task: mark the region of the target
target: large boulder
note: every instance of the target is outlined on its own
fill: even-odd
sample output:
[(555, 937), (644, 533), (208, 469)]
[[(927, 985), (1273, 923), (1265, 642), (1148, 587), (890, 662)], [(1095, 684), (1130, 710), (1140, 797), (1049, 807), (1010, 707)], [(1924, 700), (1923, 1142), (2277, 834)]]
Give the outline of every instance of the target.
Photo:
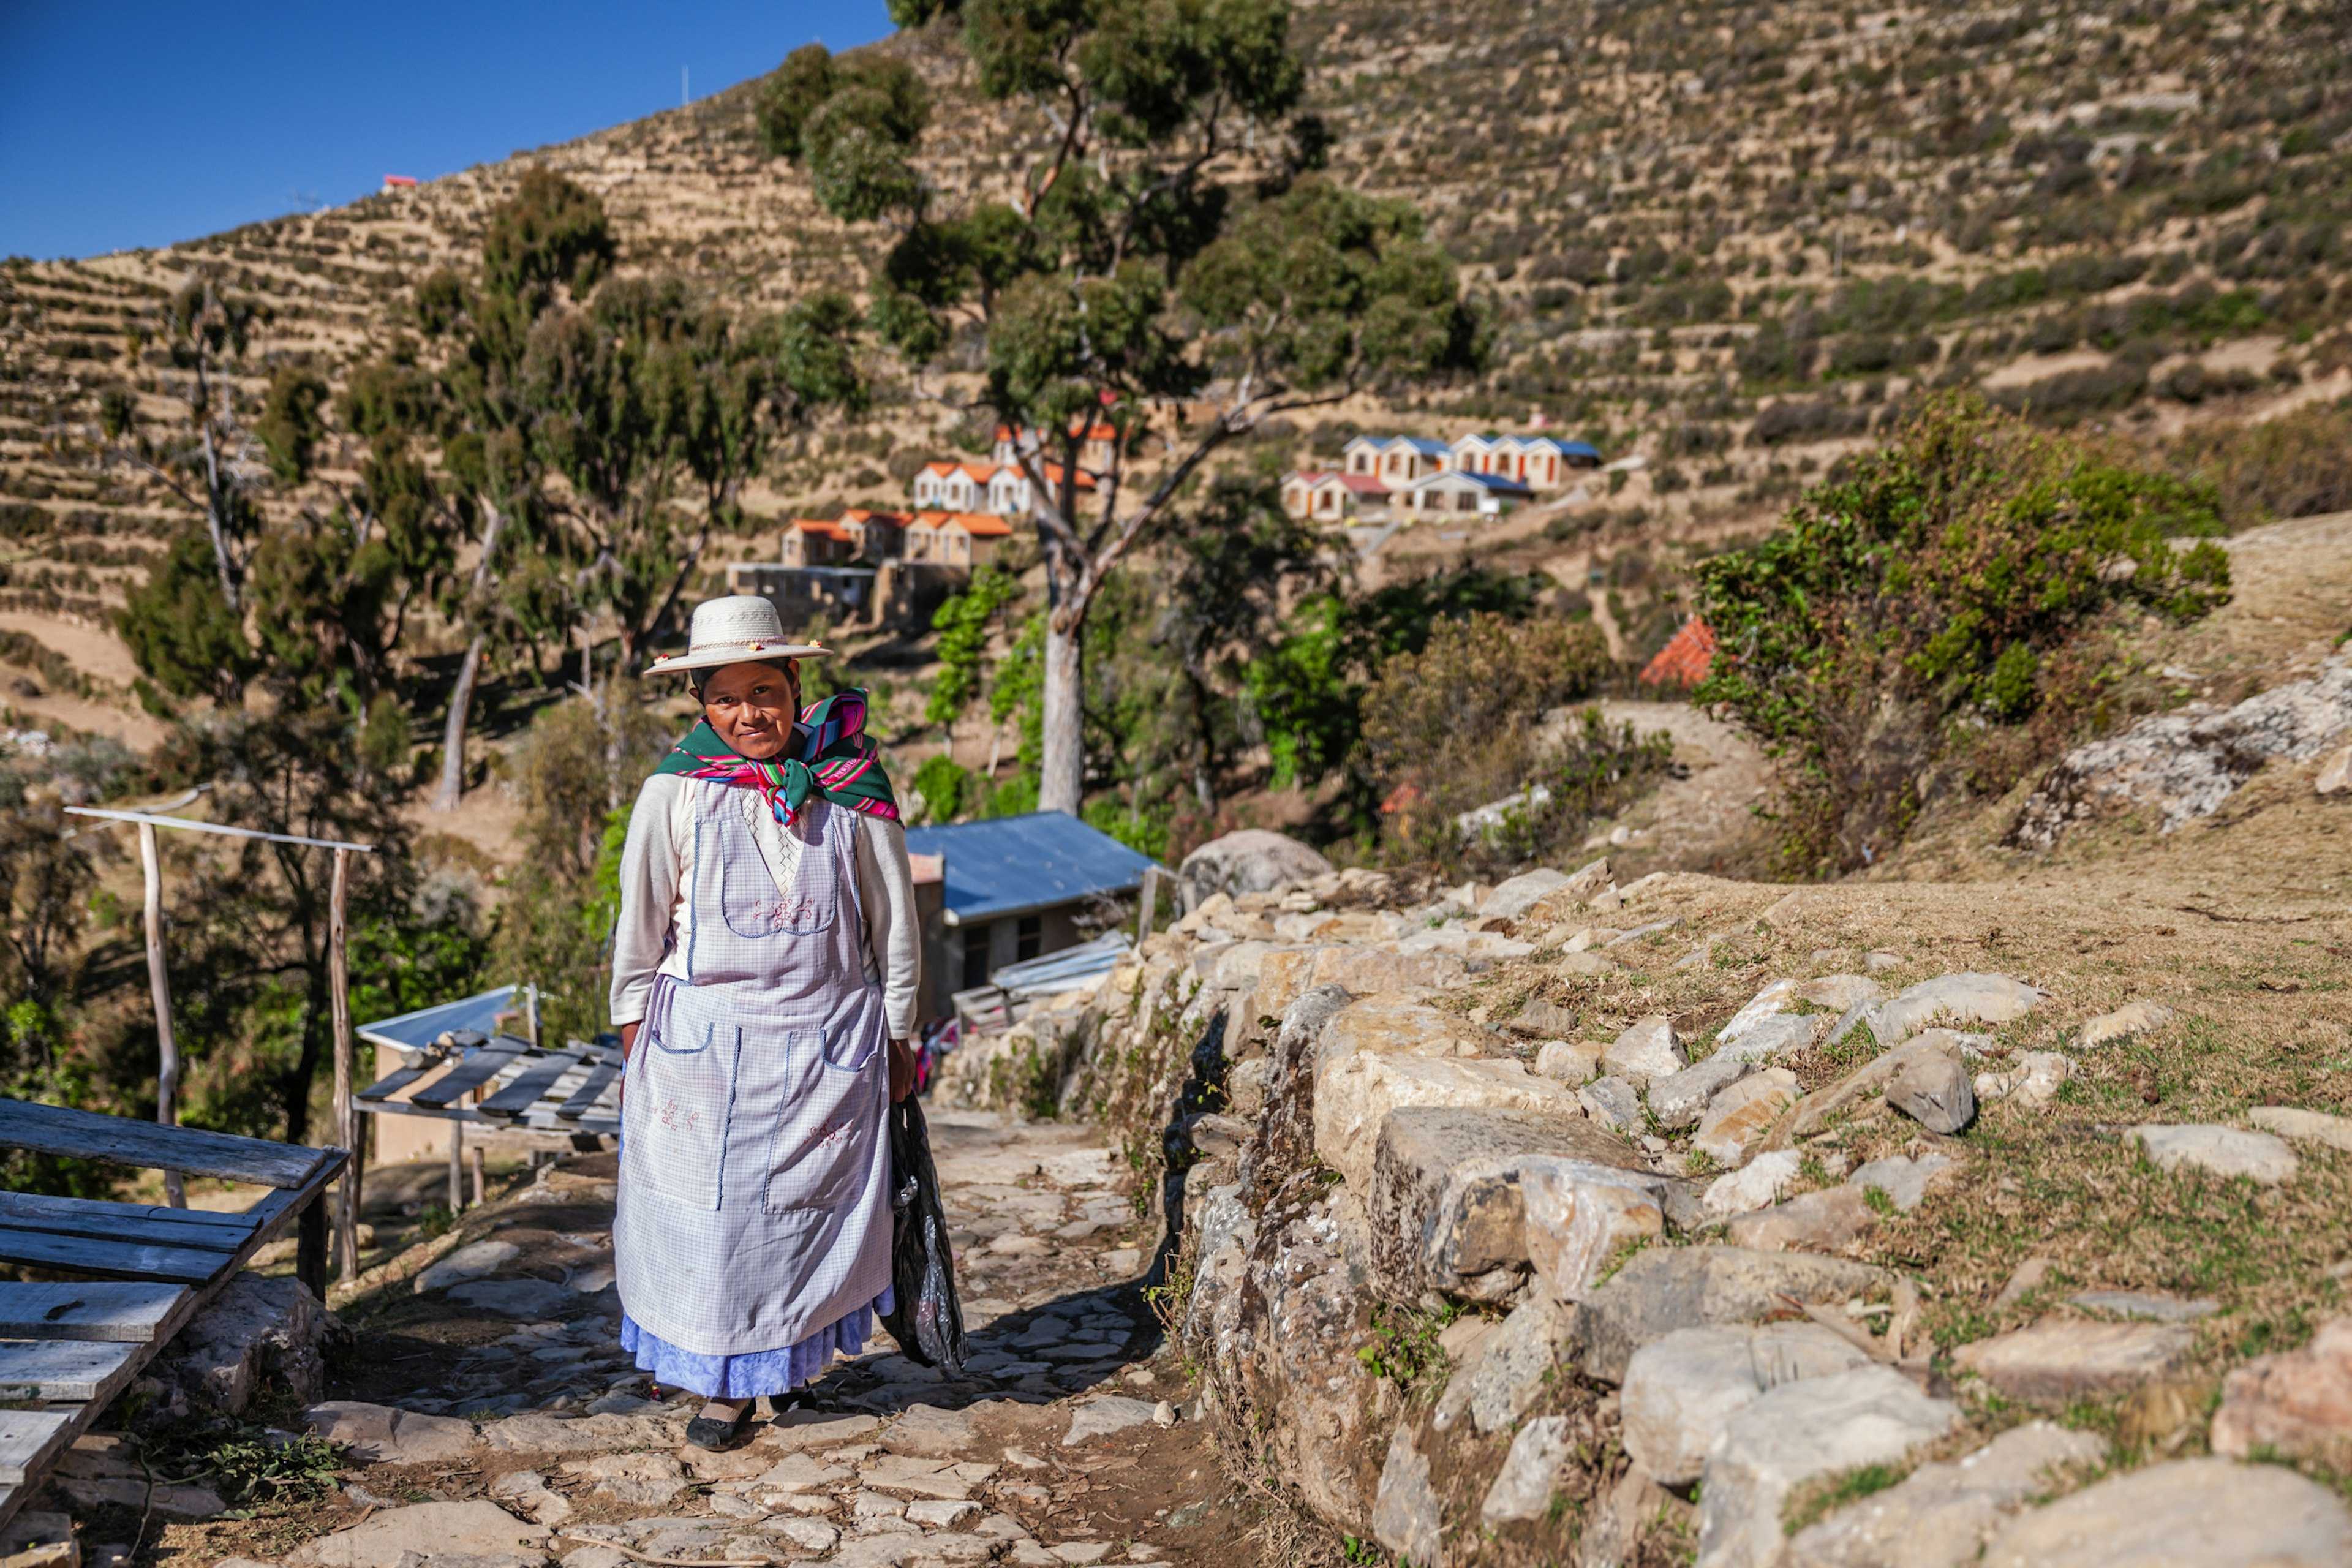
[(1870, 1363), (1859, 1347), (1820, 1324), (1804, 1321), (1759, 1326), (1716, 1325), (1679, 1330), (1636, 1350), (1627, 1366), (1621, 1400), (1625, 1450), (1663, 1484), (1682, 1487), (1698, 1479), (1709, 1447), (1735, 1414), (1780, 1384), (1841, 1373)]
[(1318, 1075), (1349, 1057), (1362, 1054), (1474, 1058), (1502, 1054), (1496, 1037), (1459, 1016), (1430, 1005), (1419, 991), (1388, 990), (1368, 995), (1348, 985), (1360, 999), (1335, 1013), (1320, 1033), (1315, 1051)]
[(1998, 1024), (2014, 1021), (2047, 997), (2048, 993), (2000, 973), (1962, 972), (1944, 975), (1916, 984), (1879, 1005), (1867, 1018), (1878, 1041), (1890, 1045), (1906, 1039), (1938, 1018), (1947, 1016), (1959, 1021)]
[(1790, 1558), (1806, 1568), (1958, 1568), (1976, 1563), (1986, 1539), (2036, 1496), (2051, 1489), (2070, 1468), (2093, 1467), (2106, 1458), (2106, 1443), (2095, 1435), (2036, 1421), (2011, 1429), (1962, 1459), (1926, 1463), (1898, 1485), (1875, 1492), (1801, 1531), (1790, 1544)]
[(1358, 996), (1442, 986), (1465, 975), (1467, 967), (1462, 955), (1441, 952), (1404, 953), (1390, 945), (1323, 945), (1270, 949), (1258, 959), (1256, 1010), (1278, 1018), (1299, 994), (1321, 985), (1338, 985)]
[(1615, 1255), (1630, 1246), (1654, 1241), (1664, 1235), (1670, 1185), (1665, 1180), (1576, 1161), (1545, 1159), (1524, 1164), (1519, 1172), (1527, 1255), (1544, 1295), (1563, 1305), (1582, 1301)]
[(1953, 1404), (1930, 1397), (1901, 1372), (1875, 1364), (1826, 1375), (1781, 1384), (1733, 1415), (1707, 1452), (1702, 1469), (1697, 1568), (1773, 1568), (1783, 1560), (1782, 1506), (1795, 1487), (1805, 1480), (1868, 1465), (1897, 1463), (1915, 1447), (1941, 1438), (1960, 1421), (1960, 1411)]
[(2062, 1403), (2082, 1396), (2119, 1393), (2179, 1372), (2195, 1342), (2196, 1331), (2186, 1325), (2152, 1322), (2102, 1322), (2084, 1320), (2046, 1320), (2021, 1329), (1966, 1344), (1954, 1352), (1955, 1364), (1976, 1373), (2004, 1397), (2020, 1401)]
[(1566, 1120), (1582, 1119), (1582, 1109), (1573, 1091), (1556, 1081), (1533, 1075), (1520, 1063), (1359, 1052), (1318, 1073), (1314, 1090), (1314, 1148), (1322, 1160), (1343, 1176), (1359, 1194), (1370, 1192), (1373, 1161), (1381, 1126), (1392, 1110), (1416, 1105), (1476, 1110), (1518, 1110)]
[(1986, 1568), (2323, 1568), (2352, 1562), (2352, 1515), (2339, 1496), (2280, 1465), (2241, 1465), (2220, 1457), (2151, 1465), (2115, 1476), (2021, 1517), (1997, 1537), (1981, 1559)]
[(2300, 761), (2318, 755), (2332, 739), (2352, 726), (2352, 658), (2327, 659), (2315, 678), (2284, 684), (2226, 709), (2200, 702), (2143, 720), (2123, 733), (2074, 749), (2051, 768), (2024, 805), (2011, 828), (2008, 842), (2028, 849), (2047, 849), (2073, 823), (2130, 810), (2152, 811), (2164, 833), (2214, 812), (2233, 791), (2273, 756)]
[(318, 1400), (324, 1384), (324, 1345), (339, 1326), (309, 1289), (293, 1278), (268, 1278), (249, 1271), (239, 1273), (174, 1339), (163, 1356), (164, 1372), (195, 1405), (232, 1415), (244, 1413), (260, 1389), (271, 1381), (281, 1384), (302, 1405)]
[(1806, 1302), (1843, 1301), (1886, 1280), (1882, 1270), (1855, 1261), (1797, 1253), (1758, 1253), (1725, 1246), (1648, 1249), (1634, 1256), (1620, 1271), (1587, 1296), (1575, 1319), (1585, 1371), (1605, 1382), (1621, 1383), (1634, 1351), (1679, 1329), (1706, 1325), (1749, 1323), (1787, 1310), (1785, 1297)]
[(1590, 1121), (1521, 1110), (1422, 1105), (1394, 1109), (1382, 1120), (1376, 1140), (1367, 1200), (1374, 1289), (1386, 1299), (1411, 1306), (1431, 1292), (1496, 1303), (1513, 1299), (1525, 1284), (1531, 1266), (1521, 1175), (1529, 1163), (1584, 1163), (1601, 1173), (1626, 1172), (1625, 1182), (1644, 1179), (1633, 1146)]
[(1307, 845), (1284, 835), (1263, 829), (1243, 829), (1206, 842), (1184, 858), (1177, 873), (1188, 910), (1215, 893), (1266, 892), (1333, 871), (1329, 862)]

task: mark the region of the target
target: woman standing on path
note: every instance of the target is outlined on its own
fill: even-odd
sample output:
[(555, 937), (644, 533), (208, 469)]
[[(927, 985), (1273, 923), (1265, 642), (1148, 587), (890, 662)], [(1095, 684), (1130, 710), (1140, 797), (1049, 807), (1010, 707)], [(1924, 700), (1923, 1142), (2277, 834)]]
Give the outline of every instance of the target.
[(688, 1440), (709, 1450), (731, 1444), (754, 1397), (782, 1394), (818, 1375), (835, 1352), (860, 1352), (879, 1312), (892, 1310), (890, 1163), (885, 1107), (909, 1092), (919, 938), (903, 829), (874, 742), (864, 734), (865, 694), (848, 689), (801, 711), (795, 660), (827, 650), (786, 642), (776, 608), (763, 597), (733, 595), (698, 607), (686, 655), (656, 661), (656, 672), (687, 672), (705, 715), (640, 789), (624, 847), (611, 1005), (625, 1052), (621, 1173), (614, 1233), (625, 1348), (659, 1382), (706, 1396)]

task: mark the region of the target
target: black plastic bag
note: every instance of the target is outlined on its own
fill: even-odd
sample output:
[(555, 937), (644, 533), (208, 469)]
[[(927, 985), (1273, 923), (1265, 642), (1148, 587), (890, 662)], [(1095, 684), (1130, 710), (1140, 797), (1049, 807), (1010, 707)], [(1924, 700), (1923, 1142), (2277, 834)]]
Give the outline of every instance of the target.
[(910, 1095), (888, 1108), (892, 1167), (894, 1310), (882, 1320), (905, 1354), (917, 1363), (960, 1374), (968, 1349), (939, 1184), (929, 1145), (927, 1128), (917, 1097)]

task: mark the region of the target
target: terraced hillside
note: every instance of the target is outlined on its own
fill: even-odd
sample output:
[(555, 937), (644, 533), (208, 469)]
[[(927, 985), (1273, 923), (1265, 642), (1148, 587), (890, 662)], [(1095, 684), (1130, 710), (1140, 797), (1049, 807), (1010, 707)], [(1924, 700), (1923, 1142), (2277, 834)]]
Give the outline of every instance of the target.
[[(2152, 439), (2189, 426), (2254, 418), (2352, 392), (2343, 225), (2352, 214), (2352, 96), (2340, 6), (2188, 4), (1858, 12), (1810, 5), (1396, 5), (1313, 0), (1294, 16), (1339, 178), (1419, 203), (1494, 312), (1493, 371), (1393, 410), (1360, 401), (1310, 430), (1273, 433), (1280, 459), (1305, 462), (1373, 423), (1451, 434), (1471, 425), (1546, 421), (1650, 459), (1612, 502), (1555, 524), (1556, 535), (1613, 515), (1621, 542), (1664, 531), (1717, 536), (1752, 524), (1922, 386), (1967, 381), (2052, 418), (2095, 418)], [(776, 305), (817, 284), (858, 285), (882, 238), (823, 216), (800, 175), (758, 145), (755, 81), (677, 110), (325, 212), (280, 218), (153, 251), (0, 267), (0, 610), (20, 639), (0, 650), (44, 696), (120, 697), (96, 650), (66, 647), (68, 626), (102, 633), (123, 590), (189, 514), (131, 460), (169, 449), (185, 428), (184, 375), (155, 337), (161, 303), (191, 272), (205, 271), (258, 307), (231, 379), (256, 407), (271, 366), (299, 356), (334, 375), (398, 331), (408, 289), (433, 268), (474, 258), (487, 211), (534, 164), (559, 168), (604, 197), (632, 269), (678, 271), (726, 300)], [(938, 100), (924, 168), (945, 204), (1001, 198), (1046, 121), (976, 97), (951, 23), (877, 44), (918, 65)], [(954, 421), (898, 384), (876, 421), (789, 445), (748, 500), (761, 519), (805, 503), (892, 497)], [(320, 485), (348, 480), (330, 453)]]

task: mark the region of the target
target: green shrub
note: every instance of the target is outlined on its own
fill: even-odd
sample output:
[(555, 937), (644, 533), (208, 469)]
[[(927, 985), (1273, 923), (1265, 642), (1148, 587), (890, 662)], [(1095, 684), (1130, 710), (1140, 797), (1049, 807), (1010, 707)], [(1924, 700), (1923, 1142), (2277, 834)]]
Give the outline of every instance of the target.
[(2169, 455), (2173, 468), (2215, 492), (2223, 517), (2233, 529), (2276, 518), (2295, 518), (2352, 509), (2352, 468), (2344, 458), (2352, 447), (2352, 401), (2310, 405), (2259, 425), (2215, 425), (2188, 431), (2173, 444)]
[(1721, 649), (1694, 700), (1725, 704), (1788, 765), (1783, 853), (1796, 870), (1832, 875), (1867, 864), (1899, 843), (1916, 808), (1914, 780), (1946, 747), (1956, 721), (2017, 722), (2036, 708), (2038, 668), (2111, 606), (2126, 604), (2186, 621), (2226, 601), (2227, 557), (2210, 542), (2176, 551), (2167, 539), (2220, 531), (2211, 490), (2167, 475), (2112, 465), (2069, 437), (2039, 431), (1970, 394), (1936, 395), (1882, 448), (1854, 459), (1848, 473), (1808, 490), (1763, 544), (1713, 558), (1696, 568), (1702, 611)]
[(912, 780), (913, 787), (923, 798), (926, 820), (934, 823), (951, 822), (963, 812), (973, 774), (943, 752), (926, 760), (917, 770)]

